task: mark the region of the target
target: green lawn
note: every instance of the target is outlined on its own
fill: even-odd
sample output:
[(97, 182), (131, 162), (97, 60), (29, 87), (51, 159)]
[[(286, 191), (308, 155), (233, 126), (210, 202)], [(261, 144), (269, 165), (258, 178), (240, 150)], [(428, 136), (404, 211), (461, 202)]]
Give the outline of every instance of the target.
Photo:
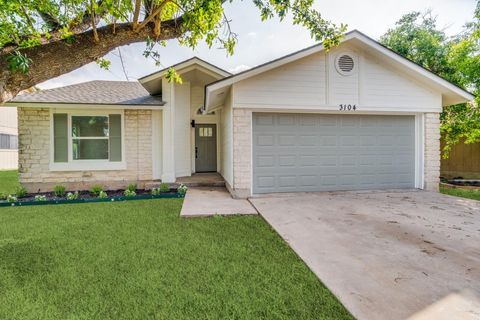
[(18, 174), (17, 170), (0, 170), (0, 194), (12, 194), (15, 192), (15, 188), (19, 185), (18, 180)]
[(258, 216), (245, 216), (187, 219), (179, 218), (182, 199), (153, 200), (124, 202), (0, 208), (0, 319), (353, 319), (346, 310), (273, 230)]
[(450, 188), (440, 187), (440, 192), (446, 194), (454, 196), (467, 198), (476, 200), (480, 200), (480, 189), (470, 189)]

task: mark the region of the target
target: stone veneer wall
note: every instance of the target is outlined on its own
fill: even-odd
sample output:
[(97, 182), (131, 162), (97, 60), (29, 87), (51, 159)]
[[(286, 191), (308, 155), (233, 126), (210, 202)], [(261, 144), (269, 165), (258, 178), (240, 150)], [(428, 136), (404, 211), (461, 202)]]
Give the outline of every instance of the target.
[(439, 191), (440, 173), (440, 113), (426, 113), (424, 117), (424, 130), (425, 134), (424, 139), (425, 144), (424, 147), (424, 189), (428, 191)]
[(231, 191), (234, 197), (245, 198), (251, 195), (252, 175), (252, 111), (247, 109), (234, 109), (233, 110), (233, 186)]
[(139, 187), (143, 187), (145, 183), (151, 182), (152, 178), (152, 116), (151, 110), (125, 110), (124, 114), (125, 142), (125, 153), (127, 170), (79, 171), (49, 171), (50, 153), (50, 111), (46, 108), (18, 108), (19, 116), (19, 164), (20, 182), (30, 191), (51, 191), (54, 186), (60, 184), (66, 186), (68, 190), (85, 190), (96, 184), (101, 184), (107, 189), (123, 188), (130, 183), (137, 183)]

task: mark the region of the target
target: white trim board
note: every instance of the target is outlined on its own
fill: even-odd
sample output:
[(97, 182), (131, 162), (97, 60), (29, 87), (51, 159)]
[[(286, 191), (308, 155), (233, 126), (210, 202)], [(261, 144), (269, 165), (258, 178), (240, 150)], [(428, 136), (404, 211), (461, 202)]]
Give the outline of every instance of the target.
[(306, 113), (317, 112), (321, 113), (326, 112), (338, 112), (344, 114), (357, 114), (377, 112), (383, 112), (391, 114), (412, 113), (438, 113), (442, 112), (442, 108), (440, 106), (436, 107), (421, 106), (411, 107), (412, 106), (405, 107), (391, 106), (393, 107), (377, 106), (368, 106), (356, 105), (356, 110), (346, 111), (339, 111), (340, 107), (337, 105), (323, 105), (299, 106), (287, 104), (283, 105), (248, 104), (244, 103), (235, 103), (232, 108), (241, 109), (251, 109), (255, 112), (308, 112)]
[(6, 102), (5, 106), (13, 107), (32, 108), (62, 109), (79, 110), (84, 109), (88, 110), (92, 109), (97, 110), (123, 110), (127, 109), (142, 110), (162, 110), (164, 105), (132, 105), (110, 104), (83, 104), (61, 103), (52, 103), (16, 102)]
[(165, 76), (169, 69), (172, 68), (182, 73), (188, 71), (183, 69), (197, 65), (205, 69), (208, 73), (214, 72), (210, 74), (215, 77), (221, 76), (224, 77), (230, 76), (231, 74), (214, 65), (202, 60), (197, 57), (193, 57), (193, 58), (183, 61), (179, 63), (163, 69), (157, 72), (150, 74), (138, 79), (138, 81), (142, 84)]
[[(49, 171), (102, 171), (123, 170), (127, 170), (125, 144), (125, 116), (123, 110), (80, 110), (64, 109), (56, 110), (51, 107), (49, 114), (49, 122), (50, 126), (49, 130), (50, 134), (49, 145)], [(121, 128), (122, 134), (121, 138), (122, 146), (122, 161), (96, 160), (72, 160), (71, 117), (77, 115), (82, 116), (107, 116), (110, 114), (121, 114)], [(67, 132), (68, 136), (67, 140), (68, 146), (68, 162), (54, 162), (54, 131), (53, 114), (55, 113), (67, 113), (67, 123), (68, 121)]]

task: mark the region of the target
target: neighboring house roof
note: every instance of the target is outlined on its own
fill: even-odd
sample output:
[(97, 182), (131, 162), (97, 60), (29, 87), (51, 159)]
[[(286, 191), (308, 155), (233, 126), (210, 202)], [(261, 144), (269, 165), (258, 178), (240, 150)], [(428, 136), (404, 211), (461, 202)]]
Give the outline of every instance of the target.
[[(434, 85), (441, 90), (443, 94), (447, 95), (447, 105), (473, 100), (474, 96), (470, 93), (454, 84), (446, 80), (416, 63), (400, 55), (357, 30), (353, 30), (345, 34), (342, 43), (354, 39), (373, 50), (389, 58), (394, 62), (405, 68), (405, 70), (430, 81)], [(318, 52), (325, 50), (322, 44), (317, 44), (298, 51), (268, 62), (255, 67), (208, 84), (205, 88), (205, 107), (210, 108), (218, 107), (212, 104), (212, 100), (210, 96), (213, 91), (217, 93), (228, 87), (234, 83), (241, 81), (278, 67)]]
[(167, 72), (171, 68), (178, 70), (180, 70), (193, 65), (196, 64), (200, 65), (224, 77), (231, 76), (231, 73), (212, 64), (195, 56), (191, 58), (186, 60), (185, 60), (173, 65), (147, 75), (140, 78), (137, 80), (141, 83), (151, 80), (153, 78), (163, 77)]
[(144, 87), (139, 82), (119, 81), (108, 81), (96, 80), (52, 89), (42, 90), (31, 93), (26, 93), (19, 95), (9, 102), (9, 104), (24, 103), (40, 103), (63, 104), (91, 104), (114, 105), (165, 105), (160, 97), (150, 95)]

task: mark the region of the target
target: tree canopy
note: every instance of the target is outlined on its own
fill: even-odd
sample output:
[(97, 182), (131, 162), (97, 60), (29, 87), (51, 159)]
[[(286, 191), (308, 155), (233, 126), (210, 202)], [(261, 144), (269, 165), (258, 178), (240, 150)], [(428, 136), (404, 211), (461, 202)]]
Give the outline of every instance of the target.
[(449, 81), (473, 93), (476, 97), (474, 102), (445, 107), (441, 117), (441, 132), (444, 143), (443, 156), (447, 158), (452, 147), (459, 142), (471, 143), (480, 142), (480, 31), (480, 0), (478, 0), (473, 20), (465, 25), (461, 33), (452, 37), (447, 37), (444, 31), (437, 26), (436, 19), (429, 10), (427, 13), (414, 12), (406, 14), (396, 23), (395, 27), (389, 30), (380, 38), (380, 42), (398, 53), (432, 71)]
[[(230, 26), (230, 22), (224, 11), (225, 0), (0, 0), (0, 103), (7, 101), (21, 91), (41, 82), (68, 72), (96, 60), (101, 67), (108, 67), (109, 62), (102, 58), (116, 47), (136, 42), (146, 42), (145, 56), (160, 61), (156, 46), (165, 44), (166, 40), (177, 38), (181, 45), (193, 48), (201, 41), (205, 41), (209, 46), (218, 45), (226, 50), (227, 54), (233, 54), (237, 36)], [(316, 41), (323, 41), (326, 47), (338, 44), (346, 27), (344, 24), (338, 26), (323, 18), (321, 14), (313, 8), (313, 0), (253, 0), (263, 21), (277, 16), (282, 20), (290, 14), (294, 24), (306, 27)]]

